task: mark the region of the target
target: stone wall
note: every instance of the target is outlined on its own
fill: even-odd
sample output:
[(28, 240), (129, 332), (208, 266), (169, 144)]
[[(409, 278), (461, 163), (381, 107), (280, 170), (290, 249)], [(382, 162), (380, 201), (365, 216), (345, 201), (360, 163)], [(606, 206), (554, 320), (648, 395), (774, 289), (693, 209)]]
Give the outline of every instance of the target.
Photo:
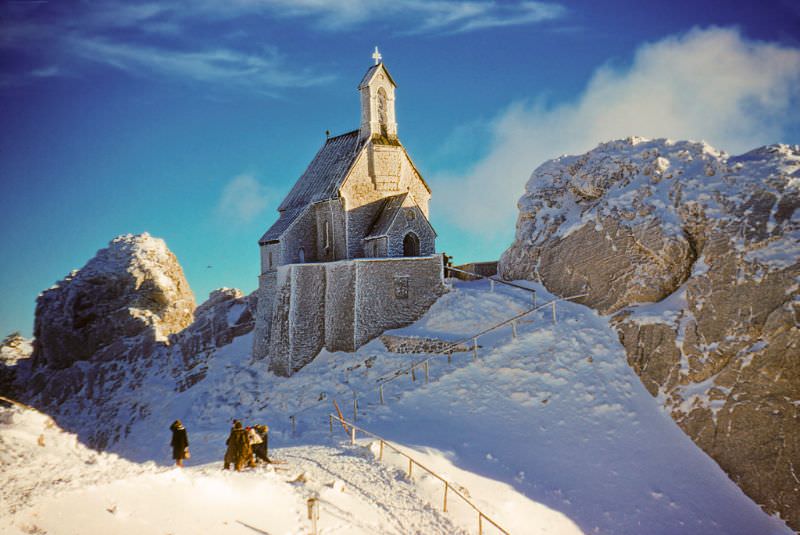
[(381, 335), (380, 339), (388, 351), (400, 354), (434, 354), (443, 353), (446, 348), (450, 352), (466, 352), (471, 350), (471, 346), (461, 343), (451, 347), (453, 342), (441, 339), (421, 337), (409, 336)]
[[(413, 232), (419, 240), (420, 251), (418, 256), (428, 256), (435, 253), (435, 241), (436, 235), (431, 226), (423, 216), (421, 211), (417, 206), (411, 207), (404, 207), (401, 214), (398, 214), (388, 232), (387, 250), (387, 255), (391, 257), (402, 257), (404, 254), (404, 241), (405, 237), (409, 232)], [(409, 211), (414, 214), (413, 217), (408, 217)]]
[[(270, 320), (265, 315), (269, 307), (259, 308), (259, 317), (255, 319), (257, 332), (262, 332), (269, 321), (269, 367), (274, 373), (287, 376), (297, 371), (313, 359), (323, 347), (331, 351), (352, 351), (389, 329), (400, 328), (417, 320), (445, 291), (442, 276), (442, 258), (438, 256), (425, 257), (343, 261), (330, 263), (287, 265), (279, 269)], [(255, 358), (264, 358), (263, 349), (268, 346), (262, 340), (254, 345)]]
[(445, 290), (442, 275), (442, 259), (439, 255), (431, 257), (381, 259), (355, 261), (356, 271), (356, 281), (354, 335), (355, 346), (359, 347), (389, 329), (397, 328), (411, 324), (424, 314)]
[(316, 215), (312, 206), (305, 210), (281, 237), (281, 252), (280, 265), (299, 263), (301, 260), (299, 251), (302, 248), (304, 252), (304, 262), (311, 262), (316, 261), (317, 245)]
[(347, 258), (345, 215), (341, 200), (336, 199), (318, 203), (313, 206), (316, 218), (316, 236), (317, 248), (315, 258), (307, 257), (307, 261), (312, 261), (328, 262)]

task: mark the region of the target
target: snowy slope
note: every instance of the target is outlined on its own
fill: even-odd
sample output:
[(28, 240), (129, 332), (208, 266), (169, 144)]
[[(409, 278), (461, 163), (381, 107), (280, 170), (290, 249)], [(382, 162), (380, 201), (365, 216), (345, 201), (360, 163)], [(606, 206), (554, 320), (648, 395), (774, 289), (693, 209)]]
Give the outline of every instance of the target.
[[(424, 385), (421, 367), (414, 383), (407, 374), (385, 386), (385, 406), (378, 403), (377, 381), (421, 357), (389, 354), (377, 340), (352, 353), (324, 353), (290, 379), (278, 378), (266, 372), (264, 364), (250, 361), (251, 335), (241, 336), (211, 356), (204, 380), (176, 394), (167, 362), (141, 370), (140, 389), (120, 393), (148, 406), (148, 413), (133, 424), (126, 440), (113, 446), (114, 451), (133, 461), (169, 464), (169, 422), (180, 417), (188, 428), (193, 456), (186, 471), (163, 468), (128, 477), (101, 490), (84, 487), (82, 500), (97, 506), (86, 513), (88, 522), (105, 522), (115, 515), (100, 507), (102, 496), (116, 496), (117, 511), (136, 510), (137, 522), (170, 523), (176, 533), (191, 532), (195, 514), (207, 525), (241, 528), (236, 519), (270, 533), (297, 533), (307, 529), (304, 498), (316, 491), (324, 501), (320, 518), (329, 533), (431, 533), (476, 532), (476, 514), (450, 498), (451, 513), (441, 514), (441, 483), (416, 475), (411, 486), (402, 472), (408, 467), (394, 455), (381, 464), (374, 460), (375, 445), (363, 438), (351, 449), (340, 426), (330, 435), (328, 418), (334, 398), (352, 419), (353, 397), (359, 397), (358, 425), (405, 446), (407, 452), (464, 490), (489, 515), (512, 533), (788, 534), (783, 521), (765, 515), (660, 409), (625, 362), (624, 351), (606, 320), (581, 305), (558, 304), (558, 323), (554, 325), (548, 308), (518, 326), (519, 337), (514, 341), (509, 327), (480, 339), (479, 361), (472, 363), (472, 353), (455, 354), (451, 366), (443, 356), (430, 366), (430, 384)], [(500, 288), (493, 294), (486, 283), (458, 283), (417, 324), (394, 333), (455, 338), (468, 335), (530, 307), (530, 296), (521, 290)], [(269, 423), (271, 455), (287, 460), (287, 472), (220, 473), (229, 422), (235, 416), (248, 424)], [(202, 500), (196, 509), (180, 496), (184, 491), (228, 503), (239, 513), (211, 513)], [(67, 495), (15, 514), (16, 526), (35, 511), (75, 510)], [(286, 483), (304, 471), (311, 484)], [(288, 501), (276, 509), (268, 505), (276, 494)], [(539, 302), (550, 297), (538, 286)]]

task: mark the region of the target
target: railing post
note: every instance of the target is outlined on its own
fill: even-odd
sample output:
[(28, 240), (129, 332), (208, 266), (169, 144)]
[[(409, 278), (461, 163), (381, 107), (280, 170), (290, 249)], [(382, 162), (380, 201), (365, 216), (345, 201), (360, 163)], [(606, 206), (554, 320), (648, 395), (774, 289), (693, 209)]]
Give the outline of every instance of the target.
[(490, 281), (490, 291), (493, 292), (495, 291), (495, 282), (493, 279), (489, 279)]
[(332, 435), (333, 431), (333, 416), (329, 414), (329, 424), (330, 432)]
[(415, 377), (415, 366), (416, 365), (412, 364), (411, 369), (411, 374), (412, 382), (414, 382), (416, 378)]
[(412, 473), (413, 461), (410, 457), (409, 459), (409, 465), (408, 474), (408, 478), (411, 479)]
[(511, 323), (512, 329), (512, 336), (515, 340), (517, 336), (517, 334), (516, 321), (512, 321)]
[(427, 384), (429, 380), (429, 367), (427, 359), (426, 361), (424, 361), (425, 380), (425, 384)]
[(532, 293), (532, 306), (535, 307), (536, 305), (536, 293), (534, 290)]
[(357, 398), (354, 398), (353, 401), (353, 406), (354, 422), (357, 421), (358, 403), (358, 402)]
[(482, 535), (483, 534), (482, 525), (482, 520), (483, 516), (481, 512), (479, 510), (478, 515), (478, 535)]
[(384, 404), (383, 385), (384, 384), (380, 384), (379, 387), (379, 392), (380, 404), (382, 405)]
[(553, 301), (552, 304), (552, 311), (553, 323), (555, 324), (557, 323), (556, 310), (556, 301)]
[(443, 512), (447, 512), (447, 497), (449, 485), (447, 481), (445, 481), (444, 484), (445, 485), (443, 503)]
[(382, 461), (384, 446), (384, 442), (381, 438), (380, 442), (379, 459), (379, 461)]
[(476, 337), (474, 338), (473, 339), (473, 361), (477, 360), (478, 342), (478, 338)]
[(296, 432), (296, 417), (295, 415), (291, 415), (290, 417), (291, 423), (292, 434), (293, 436)]
[(452, 350), (450, 350), (447, 352), (448, 364), (450, 364), (452, 363)]
[(355, 426), (351, 426), (351, 444), (354, 445), (355, 443), (356, 430)]

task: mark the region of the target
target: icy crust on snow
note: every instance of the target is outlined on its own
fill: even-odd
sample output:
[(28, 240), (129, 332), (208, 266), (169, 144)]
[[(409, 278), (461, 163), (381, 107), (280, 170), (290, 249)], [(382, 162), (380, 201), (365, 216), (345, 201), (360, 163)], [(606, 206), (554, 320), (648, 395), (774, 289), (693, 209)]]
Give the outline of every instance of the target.
[[(545, 163), (534, 171), (518, 204), (521, 214), (535, 214), (535, 217), (520, 217), (516, 238), (538, 246), (546, 240), (566, 237), (585, 225), (592, 225), (601, 232), (603, 218), (610, 217), (633, 228), (640, 228), (656, 220), (665, 236), (683, 236), (687, 215), (703, 218), (721, 224), (739, 224), (740, 228), (734, 239), (736, 248), (746, 254), (749, 261), (762, 263), (770, 269), (782, 269), (795, 264), (800, 256), (800, 215), (796, 210), (787, 215), (785, 211), (800, 196), (800, 146), (780, 144), (762, 147), (738, 156), (731, 156), (703, 142), (678, 141), (634, 137), (602, 144), (582, 156), (560, 156)], [(765, 198), (774, 200), (767, 220), (752, 218), (754, 202)]]

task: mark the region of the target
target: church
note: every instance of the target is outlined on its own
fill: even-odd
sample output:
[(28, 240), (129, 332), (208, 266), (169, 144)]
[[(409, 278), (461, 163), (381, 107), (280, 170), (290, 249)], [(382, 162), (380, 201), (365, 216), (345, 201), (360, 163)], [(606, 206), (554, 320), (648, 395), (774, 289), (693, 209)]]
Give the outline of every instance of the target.
[[(396, 328), (415, 321), (444, 290), (440, 255), (436, 255), (436, 234), (428, 218), (431, 191), (398, 138), (395, 108), (396, 84), (376, 48), (372, 64), (358, 85), (361, 107), (360, 128), (328, 139), (278, 208), (279, 217), (259, 240), (261, 269), (253, 356), (270, 359), (270, 369), (286, 376), (301, 368), (322, 349), (353, 351), (388, 328)], [(309, 299), (309, 292), (319, 292)]]

